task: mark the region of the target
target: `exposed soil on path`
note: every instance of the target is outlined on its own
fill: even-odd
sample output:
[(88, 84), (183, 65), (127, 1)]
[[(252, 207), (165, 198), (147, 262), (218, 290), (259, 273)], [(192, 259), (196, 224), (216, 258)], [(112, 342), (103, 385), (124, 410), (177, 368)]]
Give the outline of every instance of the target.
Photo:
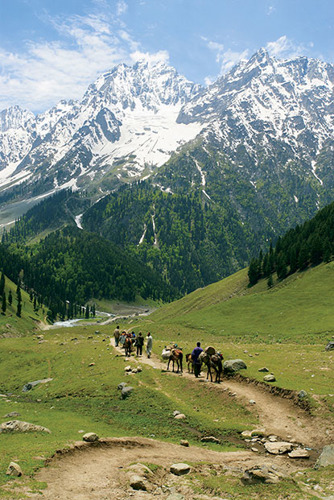
[[(310, 460), (292, 460), (287, 457), (256, 453), (250, 450), (234, 452), (215, 452), (203, 447), (188, 447), (142, 438), (122, 438), (106, 439), (98, 443), (76, 443), (71, 450), (52, 459), (49, 465), (38, 473), (37, 480), (48, 482), (48, 488), (41, 494), (28, 494), (28, 498), (37, 498), (69, 500), (106, 499), (120, 500), (133, 498), (137, 500), (159, 498), (163, 500), (174, 494), (182, 494), (185, 500), (214, 498), (203, 495), (195, 495), (186, 476), (176, 476), (170, 473), (169, 468), (174, 463), (184, 462), (193, 464), (195, 469), (215, 467), (218, 473), (227, 470), (229, 474), (240, 474), (246, 469), (255, 465), (273, 465), (287, 474), (308, 467), (324, 445), (334, 441), (333, 427), (310, 415), (291, 400), (270, 393), (260, 386), (231, 379), (223, 379), (222, 384), (212, 384), (213, 390), (226, 391), (230, 397), (236, 398), (259, 417), (259, 427), (263, 429), (266, 435), (274, 434), (283, 440), (294, 441), (317, 451)], [(147, 491), (137, 491), (130, 487), (130, 473), (127, 469), (130, 465), (141, 462), (162, 466), (149, 479)], [(128, 361), (148, 365), (159, 370), (165, 370), (167, 366), (154, 355), (149, 360), (145, 354), (139, 358), (131, 357)], [(194, 383), (206, 383), (204, 376), (197, 380), (192, 374), (184, 373), (180, 375), (172, 372), (170, 376), (193, 378)], [(249, 400), (256, 401), (252, 405)], [(119, 354), (124, 352), (118, 349)]]

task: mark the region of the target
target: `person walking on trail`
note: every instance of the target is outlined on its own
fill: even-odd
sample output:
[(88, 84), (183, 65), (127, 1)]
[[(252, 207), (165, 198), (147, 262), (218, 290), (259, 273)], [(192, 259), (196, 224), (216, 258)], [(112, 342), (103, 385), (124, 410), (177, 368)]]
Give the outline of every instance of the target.
[(117, 347), (119, 343), (120, 335), (120, 330), (118, 325), (114, 331), (115, 347)]
[(147, 335), (147, 340), (146, 347), (147, 357), (150, 358), (152, 350), (153, 340), (152, 336), (151, 335), (149, 331)]
[(144, 343), (144, 337), (143, 337), (141, 332), (140, 331), (137, 337), (135, 343), (137, 351), (137, 356), (142, 355), (142, 350)]
[(194, 374), (197, 379), (201, 371), (201, 362), (199, 358), (199, 356), (203, 350), (200, 346), (201, 346), (200, 342), (197, 342), (197, 345), (193, 350), (191, 354), (191, 356), (194, 368)]

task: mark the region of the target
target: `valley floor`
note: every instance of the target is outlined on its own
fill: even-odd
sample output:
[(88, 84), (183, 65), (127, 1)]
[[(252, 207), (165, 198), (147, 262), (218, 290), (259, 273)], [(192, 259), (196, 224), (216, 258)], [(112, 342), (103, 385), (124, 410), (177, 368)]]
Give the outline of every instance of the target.
[[(250, 449), (255, 444), (249, 443), (249, 450), (230, 452), (219, 452), (196, 446), (187, 447), (140, 437), (101, 439), (99, 443), (90, 445), (82, 442), (76, 443), (68, 453), (60, 454), (50, 461), (49, 465), (38, 473), (37, 479), (48, 484), (47, 489), (37, 494), (28, 494), (29, 498), (62, 499), (100, 499), (152, 499), (158, 497), (162, 499), (182, 500), (217, 498), (212, 491), (205, 490), (199, 480), (212, 475), (238, 477), (238, 483), (244, 470), (257, 465), (273, 466), (287, 476), (296, 475), (303, 481), (297, 483), (306, 489), (304, 493), (296, 492), (290, 496), (280, 496), (279, 490), (265, 498), (316, 498), (315, 492), (308, 487), (305, 476), (307, 469), (313, 466), (324, 445), (334, 442), (334, 426), (327, 421), (312, 416), (288, 399), (270, 393), (260, 386), (232, 379), (224, 379), (220, 385), (205, 382), (205, 376), (198, 379), (199, 384), (210, 384), (212, 391), (226, 391), (231, 398), (236, 398), (258, 416), (260, 427), (266, 435), (274, 434), (282, 440), (298, 443), (311, 449), (309, 459), (291, 459), (286, 456), (271, 455), (265, 452), (264, 447), (256, 443), (257, 452)], [(135, 491), (129, 485), (131, 474), (131, 465), (136, 463), (153, 464), (156, 468), (153, 475), (147, 480), (147, 491)], [(191, 464), (193, 474), (179, 477), (169, 473), (170, 466), (177, 462), (185, 462)], [(149, 359), (144, 355), (138, 359), (131, 357), (129, 363), (147, 364), (162, 371), (167, 366), (155, 356)], [(263, 492), (250, 489), (248, 498), (263, 498)], [(236, 488), (236, 495), (228, 498), (245, 498)], [(193, 375), (185, 373), (181, 376), (194, 379)], [(173, 378), (181, 375), (170, 373)]]

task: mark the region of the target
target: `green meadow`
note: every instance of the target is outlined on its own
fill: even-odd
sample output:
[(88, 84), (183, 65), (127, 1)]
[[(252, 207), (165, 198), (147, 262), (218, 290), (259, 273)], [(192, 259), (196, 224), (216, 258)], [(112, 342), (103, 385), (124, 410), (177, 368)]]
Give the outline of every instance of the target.
[[(1, 434), (0, 445), (0, 497), (16, 498), (10, 486), (18, 483), (4, 474), (11, 460), (19, 462), (32, 492), (44, 488), (34, 478), (35, 473), (56, 450), (65, 448), (82, 437), (82, 432), (96, 432), (100, 437), (145, 436), (178, 443), (182, 439), (188, 439), (192, 445), (212, 447), (217, 450), (234, 450), (243, 446), (239, 437), (242, 430), (253, 428), (258, 423), (253, 413), (222, 391), (213, 391), (211, 384), (205, 384), (144, 365), (141, 373), (126, 376), (124, 369), (127, 364), (137, 367), (135, 360), (127, 361), (116, 353), (109, 341), (115, 325), (83, 324), (70, 328), (61, 328), (38, 331), (37, 323), (44, 318), (42, 309), (34, 312), (28, 296), (24, 294), (23, 318), (16, 318), (14, 306), (1, 316), (0, 361), (0, 414), (3, 422), (10, 419), (7, 415), (13, 412), (19, 413), (18, 419), (48, 427), (52, 433)], [(302, 389), (308, 392), (312, 405), (312, 412), (333, 422), (334, 418), (334, 353), (325, 351), (326, 344), (334, 335), (334, 262), (292, 276), (268, 290), (264, 281), (251, 288), (247, 288), (247, 271), (243, 270), (218, 283), (197, 291), (172, 304), (165, 305), (149, 316), (119, 320), (121, 328), (153, 333), (153, 353), (160, 354), (165, 344), (176, 343), (189, 353), (199, 339), (205, 345), (213, 345), (224, 354), (225, 359), (242, 358), (248, 366), (241, 375), (263, 381), (263, 374), (257, 370), (265, 366), (276, 376), (276, 386), (298, 391)], [(201, 478), (202, 490), (210, 494), (231, 494), (235, 478), (217, 479), (213, 470)], [(282, 498), (310, 498), (291, 480), (281, 485)], [(135, 389), (128, 399), (122, 400), (117, 385), (125, 381)], [(199, 439), (204, 435), (214, 435), (221, 440), (222, 445), (204, 444)], [(49, 383), (40, 383), (27, 392), (21, 391), (26, 383), (52, 377)], [(318, 472), (310, 470), (310, 477), (321, 477), (327, 482), (328, 471)], [(186, 421), (176, 421), (173, 416), (174, 409), (186, 414)], [(270, 487), (262, 498), (276, 499), (277, 491)], [(246, 490), (238, 485), (239, 498), (245, 498)]]

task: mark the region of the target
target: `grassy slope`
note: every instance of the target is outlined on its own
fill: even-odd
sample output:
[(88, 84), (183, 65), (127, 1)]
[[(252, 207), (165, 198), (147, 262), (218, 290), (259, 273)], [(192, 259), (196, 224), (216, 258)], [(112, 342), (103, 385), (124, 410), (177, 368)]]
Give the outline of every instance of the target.
[[(5, 471), (10, 460), (17, 460), (28, 475), (44, 463), (39, 457), (49, 457), (56, 449), (80, 438), (79, 430), (94, 431), (103, 436), (142, 435), (178, 442), (182, 437), (198, 445), (201, 434), (215, 434), (228, 444), (228, 436), (255, 425), (254, 416), (223, 392), (219, 397), (207, 386), (146, 367), (142, 373), (126, 378), (124, 372), (125, 361), (115, 356), (108, 339), (115, 325), (98, 326), (100, 334), (95, 335), (96, 325), (83, 326), (67, 329), (51, 330), (45, 333), (45, 342), (39, 343), (33, 334), (36, 330), (34, 321), (29, 318), (32, 308), (26, 295), (24, 299), (24, 318), (19, 320), (13, 315), (2, 318), (3, 324), (13, 320), (17, 331), (25, 334), (23, 338), (0, 338), (0, 393), (13, 395), (0, 398), (0, 414), (5, 422), (5, 415), (13, 411), (21, 413), (19, 419), (50, 427), (53, 434), (1, 435), (0, 470)], [(303, 389), (321, 396), (327, 403), (327, 418), (333, 418), (333, 396), (328, 396), (334, 385), (333, 354), (324, 351), (324, 344), (333, 334), (333, 293), (334, 262), (297, 275), (267, 291), (265, 281), (248, 290), (246, 271), (242, 271), (220, 282), (198, 291), (173, 304), (167, 305), (145, 319), (134, 318), (120, 325), (145, 332), (150, 329), (154, 338), (154, 352), (159, 353), (166, 342), (176, 341), (186, 350), (191, 349), (197, 339), (222, 349), (226, 358), (242, 357), (247, 363), (246, 375), (263, 380), (258, 368), (267, 365), (277, 378), (277, 385), (298, 390)], [(128, 400), (121, 401), (116, 386), (124, 380), (129, 380), (136, 390)], [(53, 382), (38, 385), (27, 393), (21, 393), (25, 382), (52, 377)], [(188, 415), (186, 425), (173, 419), (172, 413), (176, 409)], [(270, 494), (267, 488), (268, 498), (277, 498), (275, 491)], [(4, 474), (0, 474), (0, 482), (8, 481)], [(32, 479), (31, 488), (39, 488), (38, 484)], [(0, 497), (7, 494), (0, 490)]]
[[(17, 306), (16, 293), (17, 284), (15, 284), (6, 277), (5, 280), (5, 290), (7, 301), (7, 308), (5, 314), (0, 313), (0, 336), (20, 336), (29, 332), (39, 330), (38, 324), (46, 318), (42, 307), (38, 311), (34, 311), (33, 304), (30, 300), (29, 295), (21, 289), (22, 299), (22, 311), (20, 319), (16, 315)], [(8, 302), (8, 298), (9, 290), (12, 290), (13, 301), (11, 307)], [(1, 298), (0, 300), (0, 308), (1, 306)]]
[(204, 289), (198, 290), (186, 297), (161, 309), (150, 318), (157, 322), (172, 325), (176, 324), (194, 331), (203, 329), (208, 333), (217, 336), (240, 336), (244, 337), (258, 335), (265, 341), (270, 334), (282, 340), (303, 340), (305, 335), (314, 340), (326, 338), (334, 333), (334, 261), (311, 269), (303, 273), (298, 273), (279, 283), (269, 291), (264, 280), (249, 290), (247, 286), (247, 270), (243, 270), (227, 278)]

